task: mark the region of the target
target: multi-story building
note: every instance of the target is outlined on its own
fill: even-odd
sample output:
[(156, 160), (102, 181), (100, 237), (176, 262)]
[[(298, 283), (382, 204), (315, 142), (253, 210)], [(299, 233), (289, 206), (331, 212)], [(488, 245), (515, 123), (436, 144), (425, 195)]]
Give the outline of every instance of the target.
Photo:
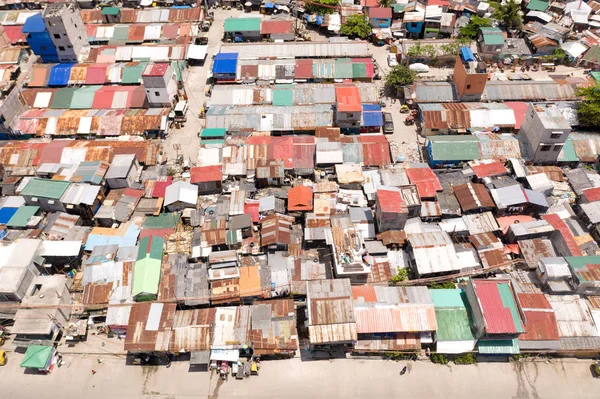
[(79, 8), (72, 4), (57, 3), (47, 5), (42, 15), (46, 29), (55, 47), (60, 62), (77, 62), (78, 56), (88, 44), (88, 40), (87, 33), (79, 12)]
[(150, 106), (172, 106), (174, 99), (177, 94), (177, 81), (172, 67), (166, 63), (148, 64), (142, 74), (142, 78), (146, 91), (148, 101)]
[(532, 161), (536, 163), (555, 163), (571, 131), (571, 126), (565, 118), (556, 104), (550, 103), (533, 103), (529, 105), (520, 129), (520, 133), (528, 145), (529, 155)]

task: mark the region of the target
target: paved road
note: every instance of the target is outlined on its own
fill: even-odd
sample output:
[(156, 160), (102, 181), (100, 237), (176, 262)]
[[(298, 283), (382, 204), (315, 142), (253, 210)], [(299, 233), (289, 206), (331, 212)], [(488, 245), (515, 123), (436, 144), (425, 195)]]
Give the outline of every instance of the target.
[[(588, 361), (571, 360), (564, 363), (483, 363), (471, 366), (443, 366), (425, 362), (410, 363), (411, 371), (402, 377), (398, 373), (406, 363), (371, 359), (364, 360), (348, 359), (303, 362), (298, 358), (262, 363), (260, 376), (240, 381), (231, 379), (225, 382), (207, 372), (189, 372), (187, 362), (174, 362), (170, 368), (160, 367), (125, 366), (124, 357), (71, 355), (64, 354), (64, 365), (48, 376), (27, 374), (18, 366), (23, 355), (10, 353), (8, 364), (0, 369), (0, 381), (3, 398), (19, 399), (70, 398), (83, 397), (87, 399), (152, 398), (230, 398), (237, 397), (260, 398), (431, 398), (542, 399), (563, 398), (591, 399), (599, 397), (600, 381), (590, 377)], [(95, 376), (90, 370), (96, 370)]]

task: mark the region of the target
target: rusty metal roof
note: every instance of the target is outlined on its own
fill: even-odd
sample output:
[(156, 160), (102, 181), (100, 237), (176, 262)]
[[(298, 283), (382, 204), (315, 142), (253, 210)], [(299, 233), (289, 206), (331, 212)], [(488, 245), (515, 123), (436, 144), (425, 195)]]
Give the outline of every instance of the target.
[(173, 330), (169, 347), (170, 352), (180, 352), (184, 350), (188, 352), (209, 350), (211, 343), (211, 333), (215, 317), (216, 308), (209, 308), (207, 309), (179, 310), (175, 312), (173, 324)]
[(260, 221), (261, 227), (261, 246), (264, 246), (274, 244), (284, 244), (288, 245), (291, 244), (291, 227), (295, 220), (293, 217), (280, 214), (274, 214), (266, 217)]
[(256, 354), (261, 355), (290, 352), (297, 350), (298, 346), (298, 338), (296, 328), (296, 322), (294, 304), (292, 299), (280, 299), (262, 303), (259, 302), (252, 305), (252, 321), (250, 335), (254, 350)]
[(485, 185), (476, 183), (470, 183), (462, 185), (454, 187), (454, 193), (464, 212), (489, 208), (494, 208), (495, 205)]
[(168, 351), (176, 308), (176, 303), (137, 303), (132, 306), (124, 346), (125, 350), (133, 352)]

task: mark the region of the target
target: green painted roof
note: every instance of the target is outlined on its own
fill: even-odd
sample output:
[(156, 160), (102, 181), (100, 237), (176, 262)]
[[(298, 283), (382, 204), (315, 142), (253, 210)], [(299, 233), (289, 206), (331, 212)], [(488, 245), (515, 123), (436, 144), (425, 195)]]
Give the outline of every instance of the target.
[(579, 282), (592, 281), (599, 281), (594, 276), (596, 275), (595, 270), (591, 272), (589, 270), (588, 265), (600, 265), (600, 256), (574, 256), (570, 257), (565, 257), (565, 259), (569, 265), (573, 270)]
[(367, 70), (366, 63), (359, 62), (357, 63), (353, 63), (352, 66), (352, 70), (353, 78), (363, 78), (367, 77)]
[(428, 289), (435, 307), (461, 307), (466, 308), (465, 302), (463, 298), (463, 294), (462, 290), (458, 289)]
[(185, 66), (185, 62), (183, 61), (171, 61), (171, 66), (176, 73), (177, 80), (180, 82), (182, 81), (182, 74), (186, 67)]
[(594, 72), (591, 72), (592, 79), (593, 77), (596, 82), (596, 84), (599, 84), (600, 86), (600, 72), (597, 72), (593, 71)]
[(118, 7), (103, 7), (101, 13), (101, 15), (118, 15), (120, 10), (120, 8)]
[(87, 86), (78, 89), (74, 91), (72, 98), (71, 103), (69, 108), (74, 109), (91, 109), (96, 91), (103, 86)]
[(63, 195), (71, 183), (67, 181), (54, 180), (34, 178), (35, 179), (30, 180), (21, 193), (22, 196), (30, 196), (50, 199), (59, 200)]
[(224, 24), (224, 30), (226, 33), (231, 32), (260, 31), (261, 23), (261, 18), (226, 18)]
[(335, 60), (334, 73), (334, 77), (337, 79), (351, 79), (353, 76), (353, 66), (351, 59), (347, 58), (341, 58)]
[(549, 2), (544, 1), (540, 0), (532, 0), (527, 4), (526, 8), (529, 10), (540, 11), (546, 11), (549, 7)]
[(438, 327), (436, 333), (438, 341), (464, 341), (475, 340), (475, 337), (471, 329), (471, 322), (466, 308), (462, 307), (443, 307), (441, 308), (435, 307), (435, 311)]
[(226, 134), (226, 128), (203, 128), (200, 136), (202, 139), (207, 138), (221, 138), (225, 136)]
[(599, 62), (600, 64), (600, 46), (596, 46), (592, 47), (587, 51), (583, 57), (583, 60), (586, 61), (598, 64)]
[(272, 94), (272, 101), (274, 106), (293, 106), (293, 92), (292, 88), (285, 88), (282, 86), (278, 86), (273, 89)]
[(478, 345), (479, 353), (484, 354), (519, 354), (520, 352), (517, 338), (513, 339), (501, 340), (481, 339), (478, 341)]
[(15, 213), (7, 223), (6, 225), (9, 227), (26, 227), (28, 222), (39, 210), (39, 206), (20, 206)]
[(181, 215), (180, 213), (163, 213), (156, 216), (150, 216), (146, 217), (142, 227), (144, 229), (155, 229), (170, 228), (174, 228), (178, 225)]
[(489, 45), (503, 45), (505, 41), (502, 31), (498, 28), (494, 27), (481, 27), (480, 29), (482, 33), (483, 37), (484, 44)]
[(467, 161), (480, 159), (479, 139), (477, 137), (469, 135), (460, 135), (458, 136), (450, 135), (444, 136), (435, 136), (429, 137), (431, 148), (432, 161)]
[(52, 98), (52, 102), (51, 103), (50, 108), (59, 109), (67, 109), (71, 107), (74, 92), (78, 89), (74, 88), (61, 88), (63, 89), (56, 90)]
[(212, 140), (212, 139), (210, 140), (202, 140), (202, 145), (220, 145), (225, 144), (225, 140), (221, 139), (216, 139)]
[(31, 368), (36, 368), (40, 369), (45, 368), (48, 364), (51, 358), (53, 351), (53, 346), (31, 345), (27, 349), (23, 358), (20, 364), (20, 367)]
[(147, 62), (140, 62), (139, 64), (132, 66), (125, 66), (123, 70), (122, 79), (122, 84), (135, 84), (141, 82), (142, 76), (143, 71), (148, 64)]
[(525, 332), (519, 313), (517, 309), (516, 302), (509, 284), (503, 283), (497, 284), (498, 289), (503, 305), (508, 308), (511, 314), (516, 331), (521, 333)]
[(128, 39), (130, 26), (128, 25), (115, 25), (114, 28), (113, 36), (112, 37), (109, 41), (109, 43), (126, 43)]
[(393, 12), (398, 13), (403, 11), (407, 4), (392, 4)]
[(579, 160), (573, 145), (572, 141), (569, 137), (564, 145), (562, 150), (557, 159), (558, 162), (578, 162)]
[(133, 281), (132, 296), (137, 297), (143, 295), (147, 298), (157, 294), (160, 281), (162, 258), (164, 243), (164, 239), (156, 236), (142, 238), (139, 243), (138, 255), (133, 272)]

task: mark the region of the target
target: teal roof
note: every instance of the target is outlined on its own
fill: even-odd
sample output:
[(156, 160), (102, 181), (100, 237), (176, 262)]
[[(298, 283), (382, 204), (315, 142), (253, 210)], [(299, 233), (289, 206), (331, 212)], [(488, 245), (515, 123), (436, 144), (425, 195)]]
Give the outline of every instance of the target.
[(126, 43), (128, 39), (130, 26), (128, 25), (115, 25), (114, 28), (113, 36), (112, 37), (109, 41), (110, 44), (115, 43)]
[(577, 162), (580, 160), (579, 159), (574, 148), (572, 140), (568, 138), (564, 145), (562, 150), (557, 159), (558, 162)]
[(260, 32), (261, 24), (261, 18), (226, 18), (224, 24), (224, 29), (225, 33), (241, 32), (254, 31)]
[(461, 307), (466, 308), (466, 302), (464, 301), (463, 294), (462, 290), (458, 289), (428, 289), (435, 307)]
[(29, 221), (39, 210), (39, 206), (20, 206), (15, 213), (6, 224), (9, 227), (26, 227)]
[(148, 62), (141, 62), (136, 65), (130, 66), (126, 66), (123, 68), (122, 79), (122, 84), (135, 84), (140, 83), (142, 78), (142, 74), (145, 68), (148, 64)]
[(87, 86), (78, 89), (73, 92), (71, 103), (69, 108), (74, 109), (89, 109), (93, 108), (92, 104), (97, 90), (103, 86)]
[(146, 217), (142, 227), (144, 229), (153, 229), (174, 228), (178, 225), (181, 215), (180, 213), (163, 213), (156, 216), (150, 216)]
[(21, 193), (22, 196), (28, 196), (59, 200), (63, 195), (71, 183), (67, 181), (33, 178), (35, 179), (30, 180)]
[(334, 73), (334, 77), (337, 79), (352, 79), (353, 75), (353, 65), (351, 59), (347, 58), (340, 58), (335, 60)]
[(517, 338), (512, 339), (502, 340), (481, 339), (478, 341), (478, 345), (479, 353), (484, 354), (497, 354), (501, 355), (514, 354), (519, 354), (520, 352)]
[(515, 331), (521, 333), (525, 332), (516, 304), (510, 285), (505, 283), (498, 283), (497, 286), (500, 297), (505, 308), (508, 308), (511, 314), (515, 328)]
[(367, 76), (367, 68), (366, 63), (353, 63), (352, 66), (352, 72), (353, 78), (366, 78)]
[(407, 4), (392, 4), (391, 7), (393, 8), (393, 12), (398, 13), (403, 11)]
[(480, 28), (483, 38), (484, 44), (489, 45), (503, 45), (505, 42), (504, 38), (503, 33), (499, 28), (493, 27), (482, 27)]
[(546, 11), (549, 7), (549, 2), (544, 1), (540, 0), (532, 0), (527, 4), (526, 8), (529, 10), (538, 11)]
[(600, 256), (573, 256), (571, 257), (565, 257), (566, 261), (572, 269), (576, 276), (579, 282), (599, 281), (600, 279), (595, 277), (598, 276), (598, 271), (600, 263)]
[(584, 55), (582, 59), (585, 61), (591, 62), (596, 64), (600, 64), (600, 46), (596, 45), (596, 46), (591, 47)]
[(429, 136), (432, 161), (467, 161), (480, 159), (479, 139), (477, 137), (470, 135), (447, 135), (443, 136)]
[(436, 334), (438, 341), (474, 341), (475, 337), (471, 329), (472, 325), (463, 292), (459, 289), (430, 289), (429, 292), (434, 304), (438, 328)]
[(101, 15), (118, 15), (120, 10), (120, 8), (118, 7), (103, 7), (101, 13)]
[(200, 136), (202, 139), (207, 138), (221, 138), (225, 137), (226, 133), (226, 128), (204, 128), (201, 133)]
[(52, 346), (32, 345), (27, 348), (23, 359), (20, 364), (20, 367), (42, 369), (49, 365), (54, 350)]
[(600, 86), (600, 72), (596, 72), (594, 71), (590, 73), (592, 77), (595, 81), (597, 85), (598, 83)]
[(272, 92), (272, 101), (274, 106), (293, 106), (293, 92), (292, 85), (276, 85)]
[(75, 88), (61, 88), (63, 89), (56, 90), (52, 98), (52, 101), (49, 108), (60, 109), (67, 109), (71, 107), (73, 96), (76, 90), (79, 90)]

